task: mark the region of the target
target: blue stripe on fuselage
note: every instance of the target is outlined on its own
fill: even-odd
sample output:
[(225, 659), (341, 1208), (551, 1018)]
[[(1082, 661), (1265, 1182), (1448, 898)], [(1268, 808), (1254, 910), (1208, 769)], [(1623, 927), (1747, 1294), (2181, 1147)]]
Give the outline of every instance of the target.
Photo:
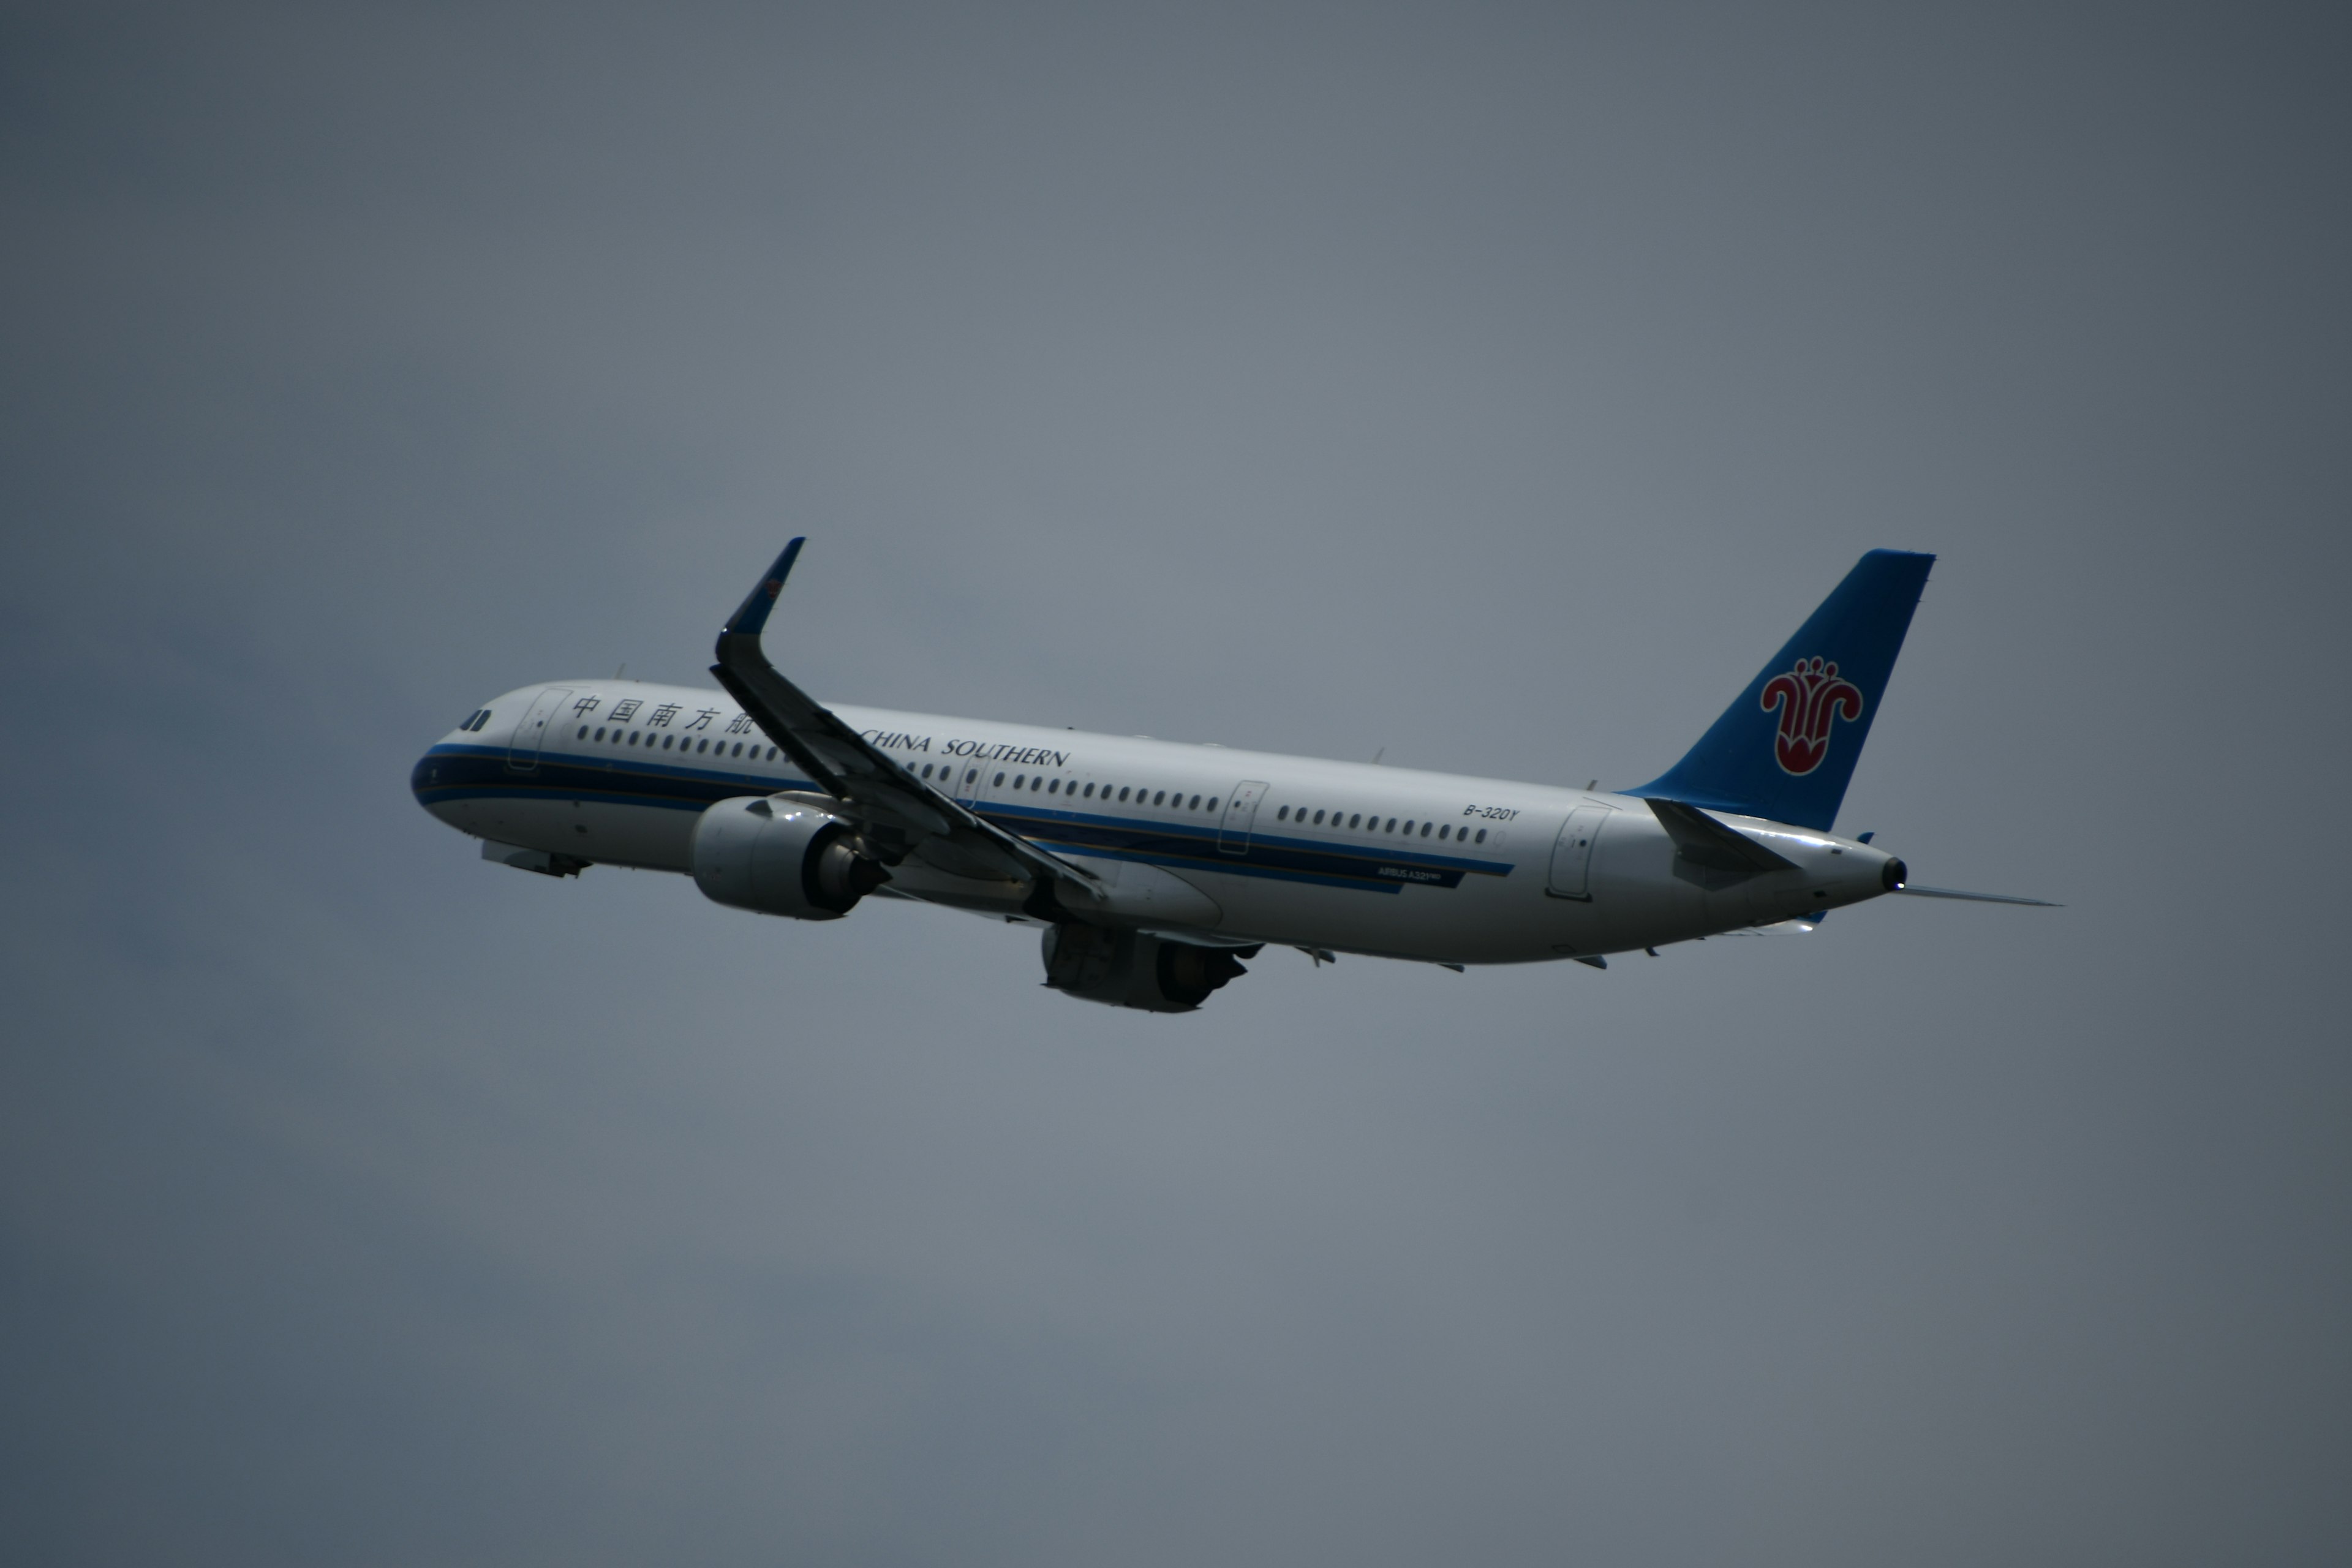
[(717, 801), (749, 795), (814, 788), (810, 781), (642, 762), (635, 758), (587, 763), (542, 756), (536, 768), (524, 773), (508, 769), (504, 749), (444, 744), (430, 749), (412, 771), (412, 791), (423, 805), (469, 798), (561, 798), (601, 801), (699, 812)]
[[(1512, 863), (1416, 851), (1402, 855), (1260, 833), (1252, 835), (1243, 854), (1222, 852), (1218, 829), (1029, 805), (987, 805), (964, 803), (994, 825), (1056, 851), (1184, 868), (1208, 870), (1393, 894), (1409, 886), (1455, 888), (1465, 875), (1508, 877)], [(728, 797), (816, 788), (809, 781), (626, 758), (584, 762), (545, 755), (527, 773), (509, 769), (506, 749), (445, 743), (430, 749), (412, 771), (412, 790), (422, 805), (482, 798), (578, 800), (696, 812)]]

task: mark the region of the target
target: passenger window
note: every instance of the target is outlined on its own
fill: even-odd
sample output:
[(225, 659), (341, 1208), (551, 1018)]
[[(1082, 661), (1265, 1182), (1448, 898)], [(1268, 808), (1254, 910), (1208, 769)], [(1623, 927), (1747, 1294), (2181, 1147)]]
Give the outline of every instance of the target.
[(1218, 803), (1217, 798), (1213, 796), (1208, 800), (1205, 809), (1212, 814), (1216, 811)]
[(641, 733), (640, 731), (632, 731), (628, 736), (627, 744), (634, 747), (639, 743)]
[(770, 745), (766, 752), (766, 760), (771, 763), (774, 762), (778, 754), (778, 748)]
[(1013, 782), (1013, 788), (1016, 791), (1022, 790), (1025, 784), (1026, 775), (1015, 775)]
[(1164, 805), (1166, 799), (1165, 791), (1156, 793), (1152, 803), (1155, 806)]
[(1362, 819), (1360, 814), (1351, 814), (1349, 826), (1351, 830), (1360, 826)]
[(605, 738), (605, 730), (602, 727), (598, 727), (595, 731), (593, 738), (596, 742), (603, 742)]
[(1061, 784), (1060, 779), (1056, 778), (1049, 783), (1047, 791), (1048, 795), (1058, 794)]
[(1444, 840), (1449, 837), (1451, 830), (1451, 824), (1441, 826), (1438, 835), (1439, 840)]
[(1324, 810), (1318, 809), (1314, 813), (1313, 824), (1319, 826), (1323, 822), (1325, 815)]
[(710, 748), (710, 742), (706, 738), (698, 742), (698, 753), (707, 753)]
[(1000, 787), (1004, 784), (1005, 776), (1004, 773), (1000, 772), (995, 774), (993, 781), (994, 785)]
[(1425, 822), (1422, 824), (1419, 836), (1426, 837), (1430, 836), (1432, 824)]
[(581, 725), (577, 732), (576, 738), (585, 740), (587, 733), (587, 727), (584, 725)]
[(1129, 795), (1129, 786), (1121, 786), (1118, 792), (1118, 799), (1121, 802), (1127, 801)]
[(1389, 818), (1383, 831), (1390, 834), (1394, 834), (1397, 830), (1398, 823), (1396, 818)]
[(1414, 824), (1412, 819), (1406, 819), (1403, 824), (1403, 833), (1409, 837), (1412, 834)]
[(1475, 842), (1481, 845), (1486, 841), (1487, 835), (1487, 830), (1484, 828), (1479, 828), (1476, 833)]
[(1277, 814), (1277, 821), (1286, 821), (1289, 815), (1289, 807), (1286, 805), (1279, 808)]
[(671, 749), (674, 739), (672, 735), (664, 735), (662, 742), (662, 749), (667, 750)]
[(1092, 798), (1095, 791), (1095, 784), (1090, 782), (1085, 784), (1082, 794), (1082, 798)]

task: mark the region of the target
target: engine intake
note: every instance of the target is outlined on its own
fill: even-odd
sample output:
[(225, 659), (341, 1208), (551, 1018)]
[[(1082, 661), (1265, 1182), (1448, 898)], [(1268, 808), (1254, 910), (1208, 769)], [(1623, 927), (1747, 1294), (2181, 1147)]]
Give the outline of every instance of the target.
[(1132, 931), (1118, 931), (1067, 921), (1047, 929), (1042, 940), (1047, 985), (1081, 999), (1123, 1007), (1160, 1012), (1187, 1012), (1196, 1009), (1211, 994), (1246, 972), (1240, 959), (1255, 956), (1257, 946), (1237, 950), (1207, 947)]
[(698, 818), (690, 845), (690, 868), (697, 885), (708, 899), (732, 907), (802, 920), (833, 920), (849, 911), (866, 894), (890, 879), (882, 863), (856, 854), (851, 826), (840, 816), (812, 805), (769, 797), (735, 797), (714, 804)]

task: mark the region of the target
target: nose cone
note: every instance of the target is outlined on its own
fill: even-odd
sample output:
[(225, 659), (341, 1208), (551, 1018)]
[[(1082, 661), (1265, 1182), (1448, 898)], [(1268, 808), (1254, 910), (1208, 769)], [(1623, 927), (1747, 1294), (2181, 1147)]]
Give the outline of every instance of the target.
[(431, 803), (428, 792), (438, 783), (438, 772), (434, 752), (429, 752), (418, 759), (412, 770), (411, 782), (412, 792), (419, 802), (429, 809)]
[(451, 814), (468, 759), (439, 745), (423, 754), (412, 767), (410, 784), (413, 795), (422, 807), (439, 819), (453, 826), (458, 826)]

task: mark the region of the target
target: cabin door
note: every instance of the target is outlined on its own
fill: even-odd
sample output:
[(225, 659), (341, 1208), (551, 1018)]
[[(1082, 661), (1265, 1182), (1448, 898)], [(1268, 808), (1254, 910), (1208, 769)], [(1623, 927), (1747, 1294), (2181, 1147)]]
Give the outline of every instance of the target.
[(510, 742), (507, 766), (516, 772), (532, 772), (538, 765), (541, 748), (547, 737), (548, 726), (554, 721), (563, 703), (572, 694), (571, 689), (549, 689), (537, 698), (515, 731)]

